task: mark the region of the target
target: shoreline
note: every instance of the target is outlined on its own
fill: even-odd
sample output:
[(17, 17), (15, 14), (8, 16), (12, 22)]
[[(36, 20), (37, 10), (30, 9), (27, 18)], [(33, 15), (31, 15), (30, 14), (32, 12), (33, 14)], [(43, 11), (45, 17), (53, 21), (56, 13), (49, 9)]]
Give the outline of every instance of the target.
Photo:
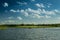
[(0, 25), (0, 30), (2, 30), (10, 28), (26, 28), (30, 29), (35, 28), (59, 28), (55, 26), (17, 26), (19, 25), (15, 26), (5, 26), (1, 25), (3, 26)]

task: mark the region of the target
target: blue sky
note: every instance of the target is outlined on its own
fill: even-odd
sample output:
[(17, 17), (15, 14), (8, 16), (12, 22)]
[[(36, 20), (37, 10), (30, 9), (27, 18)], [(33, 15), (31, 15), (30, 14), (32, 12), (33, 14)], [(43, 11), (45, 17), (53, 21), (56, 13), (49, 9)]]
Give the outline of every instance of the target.
[(22, 24), (20, 23), (29, 24), (34, 24), (32, 23), (37, 24), (47, 24), (60, 23), (60, 0), (0, 0), (0, 24)]

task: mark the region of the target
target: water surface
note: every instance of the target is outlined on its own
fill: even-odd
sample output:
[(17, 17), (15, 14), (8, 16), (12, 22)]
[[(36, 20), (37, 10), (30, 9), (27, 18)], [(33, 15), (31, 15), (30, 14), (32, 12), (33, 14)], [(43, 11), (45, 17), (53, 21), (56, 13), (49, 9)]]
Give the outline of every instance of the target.
[(26, 28), (10, 28), (6, 30), (0, 30), (0, 40), (60, 40), (60, 28), (34, 28), (30, 29)]

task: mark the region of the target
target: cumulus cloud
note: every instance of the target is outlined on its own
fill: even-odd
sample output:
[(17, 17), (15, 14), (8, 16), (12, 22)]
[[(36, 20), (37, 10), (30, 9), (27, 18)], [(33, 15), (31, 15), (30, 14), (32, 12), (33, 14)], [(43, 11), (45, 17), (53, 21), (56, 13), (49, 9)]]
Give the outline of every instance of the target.
[(34, 1), (36, 0), (32, 0), (30, 1)]
[(33, 16), (31, 17), (36, 18), (42, 18), (45, 17), (38, 14), (33, 14)]
[(25, 14), (25, 16), (28, 16), (29, 15), (28, 12), (27, 12), (24, 10), (20, 10), (21, 13)]
[(44, 4), (40, 3), (41, 4), (38, 3), (34, 5), (36, 5), (36, 6), (41, 8), (45, 8)]
[(17, 12), (15, 10), (11, 9), (10, 11), (13, 12)]
[(44, 15), (34, 14), (33, 15), (32, 17), (35, 18), (51, 18), (51, 16), (46, 15), (42, 16)]
[(45, 18), (51, 18), (51, 16), (45, 15)]
[(19, 8), (18, 10), (11, 9), (10, 11), (13, 12), (20, 12)]
[(56, 9), (54, 11), (58, 13), (60, 13), (60, 11)]
[(8, 17), (8, 19), (13, 19), (13, 17)]
[(7, 24), (12, 24), (16, 22), (13, 20), (6, 20), (2, 23)]
[(25, 2), (21, 3), (23, 2), (17, 2), (17, 4), (22, 5), (27, 5), (27, 3)]
[(16, 22), (13, 20), (8, 20), (9, 24), (10, 23)]
[(50, 8), (50, 5), (46, 6), (49, 8)]
[[(11, 16), (11, 17), (6, 18), (9, 20), (11, 20), (15, 19), (15, 18)], [(16, 19), (22, 20), (22, 17), (19, 17), (19, 15)]]
[[(55, 14), (60, 13), (59, 10), (55, 9), (56, 10), (49, 10), (41, 9), (39, 8), (35, 10), (35, 9), (28, 8), (26, 9), (17, 10), (19, 9), (16, 10), (12, 9), (11, 8), (10, 12), (18, 12), (22, 14), (27, 17), (31, 17), (36, 18), (34, 17), (39, 18), (45, 18), (43, 17), (47, 18), (51, 18), (51, 14), (52, 15), (57, 15)], [(18, 17), (18, 19), (23, 19), (19, 17)], [(48, 16), (49, 14), (50, 16)], [(43, 14), (45, 15), (42, 15)]]
[(8, 3), (6, 1), (3, 5), (4, 7), (8, 7)]
[(57, 13), (53, 11), (55, 10), (53, 10), (49, 11), (44, 9), (42, 9), (42, 13), (49, 15), (55, 15)]
[(25, 9), (24, 11), (29, 13), (30, 14), (41, 14), (41, 9), (33, 10), (35, 9), (27, 8), (29, 9)]
[(38, 7), (43, 8), (47, 8), (47, 7), (49, 8), (53, 5), (49, 3), (46, 5), (42, 3), (37, 3), (35, 5)]
[(20, 20), (22, 20), (22, 17), (16, 17)]
[(53, 5), (49, 3), (47, 6), (49, 8)]
[[(55, 14), (59, 12), (59, 11), (55, 9), (56, 10), (51, 10), (39, 9), (35, 10), (30, 8), (24, 10), (20, 10), (21, 13), (25, 13), (24, 14), (34, 18), (36, 17), (37, 18), (43, 18), (43, 17), (47, 18), (51, 18), (51, 14), (52, 15), (57, 15)], [(43, 14), (45, 15), (40, 15)], [(48, 16), (49, 14), (50, 16)]]
[(17, 20), (14, 19), (16, 18), (12, 17), (7, 17), (7, 20), (1, 21), (1, 24), (17, 24), (19, 21), (18, 20), (22, 20), (22, 17), (18, 17), (15, 19), (19, 19)]

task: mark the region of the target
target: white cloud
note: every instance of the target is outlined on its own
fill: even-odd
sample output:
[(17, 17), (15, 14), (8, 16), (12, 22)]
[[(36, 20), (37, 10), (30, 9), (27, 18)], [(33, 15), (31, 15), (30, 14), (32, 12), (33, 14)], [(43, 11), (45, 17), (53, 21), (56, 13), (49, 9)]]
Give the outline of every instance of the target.
[(50, 5), (46, 6), (49, 8), (50, 8)]
[(38, 14), (32, 14), (34, 15), (31, 17), (35, 18), (51, 18), (51, 16), (45, 15), (43, 16), (42, 14), (42, 16)]
[(51, 16), (45, 15), (45, 18), (51, 18)]
[(4, 23), (7, 24), (11, 24), (15, 22), (14, 20), (5, 20)]
[[(21, 13), (23, 13), (28, 16), (31, 17), (36, 18), (34, 17), (39, 18), (43, 18), (43, 17), (47, 18), (51, 18), (51, 14), (52, 15), (56, 15), (56, 11), (58, 14), (58, 10), (51, 10), (39, 9), (35, 10), (30, 8), (24, 10), (20, 10)], [(45, 15), (40, 15), (43, 14)], [(50, 16), (48, 16), (49, 14)]]
[(3, 6), (6, 7), (8, 7), (8, 3), (6, 1)]
[(8, 20), (9, 24), (10, 23), (16, 22), (13, 20)]
[(24, 10), (20, 10), (21, 13), (25, 14), (25, 16), (29, 16), (28, 12), (27, 12)]
[(11, 9), (10, 11), (13, 12), (17, 12), (15, 10)]
[(13, 19), (13, 17), (8, 17), (8, 19)]
[(22, 20), (22, 17), (16, 17), (20, 20)]
[(17, 2), (17, 4), (22, 5), (27, 5), (27, 3), (25, 2), (21, 3), (23, 2)]
[(32, 13), (35, 14), (43, 14), (41, 13), (45, 14), (50, 15), (55, 15), (57, 13), (55, 12), (59, 12), (57, 10), (53, 10), (49, 11), (44, 9), (38, 9), (36, 10), (29, 8), (25, 10), (22, 10), (20, 11), (25, 13), (26, 12), (32, 14)]
[(24, 12), (24, 10), (19, 11), (22, 12)]
[(4, 20), (6, 21), (2, 21), (0, 24), (0, 25), (5, 24), (11, 24), (15, 22), (16, 21), (10, 20)]
[[(45, 18), (46, 17), (46, 18), (50, 18), (50, 16), (56, 15), (57, 13), (60, 13), (59, 10), (55, 9), (55, 10), (45, 10), (45, 9), (41, 9), (39, 8), (35, 10), (35, 9), (28, 8), (24, 10), (24, 9), (19, 10), (18, 8), (17, 10), (11, 9), (10, 11), (12, 12), (18, 12), (24, 15), (24, 16), (26, 16), (26, 17), (32, 17), (32, 18), (35, 18), (36, 17), (36, 18)], [(18, 19), (23, 19), (18, 17)], [(43, 16), (42, 14), (44, 14)], [(50, 15), (48, 16), (48, 15)], [(46, 15), (46, 16), (45, 16)]]
[(44, 5), (43, 3), (37, 3), (35, 5), (38, 7), (43, 8), (47, 8), (47, 7), (49, 8), (53, 5), (51, 4)]
[(36, 0), (32, 0), (30, 1), (34, 1)]
[(28, 12), (36, 14), (40, 14), (41, 13), (41, 9), (36, 10), (29, 8), (25, 10), (27, 11), (25, 12)]
[(54, 15), (57, 14), (53, 11), (47, 11), (46, 14), (50, 15)]
[(53, 4), (48, 4), (47, 6), (49, 9), (52, 5)]
[(42, 9), (42, 13), (46, 14), (47, 15), (55, 15), (56, 13), (55, 14), (54, 10), (49, 11), (44, 9)]
[(20, 12), (19, 8), (18, 10), (11, 9), (10, 11), (13, 12)]
[(58, 13), (60, 13), (60, 11), (56, 9), (54, 11)]
[(41, 4), (38, 3), (34, 5), (36, 5), (36, 6), (41, 8), (45, 8), (44, 4), (40, 3)]
[(51, 6), (52, 4), (51, 3), (47, 4)]
[(45, 16), (41, 16), (38, 14), (33, 14), (33, 18), (43, 18)]

